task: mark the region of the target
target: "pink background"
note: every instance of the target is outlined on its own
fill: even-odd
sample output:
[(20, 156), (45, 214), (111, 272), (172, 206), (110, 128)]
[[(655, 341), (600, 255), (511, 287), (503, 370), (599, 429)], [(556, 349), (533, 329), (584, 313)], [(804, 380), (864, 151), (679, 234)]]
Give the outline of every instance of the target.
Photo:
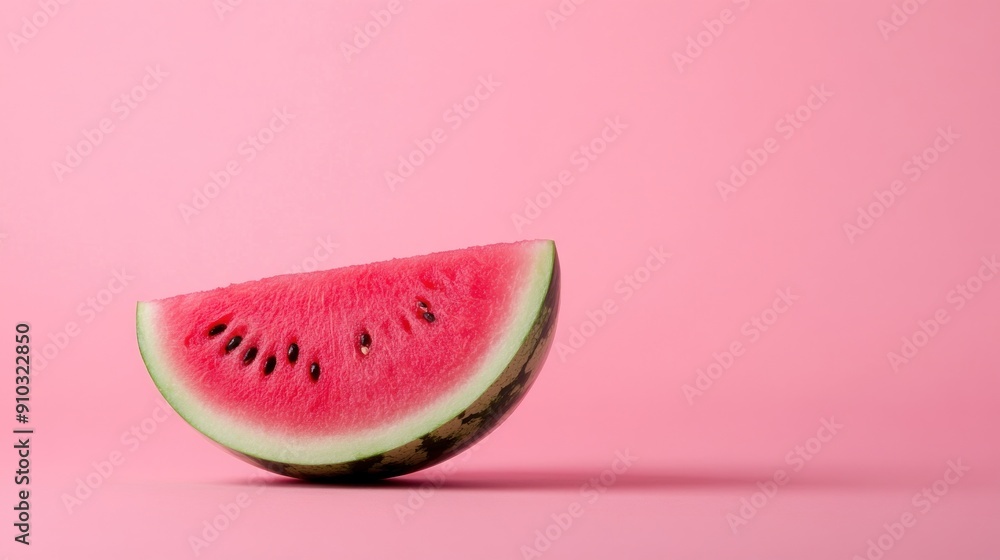
[[(67, 3), (31, 0), (3, 3), (0, 55), (2, 321), (12, 362), (14, 324), (28, 320), (32, 330), (32, 546), (12, 542), (15, 452), (4, 443), (4, 554), (12, 558), (184, 558), (195, 554), (189, 541), (246, 492), (238, 516), (197, 552), (204, 558), (589, 558), (996, 558), (998, 427), (1000, 278), (973, 281), (982, 260), (1000, 252), (997, 152), (1000, 6), (987, 2), (848, 1), (844, 2), (562, 2), (565, 20), (551, 19), (560, 2), (243, 2), (221, 16), (210, 1)], [(553, 354), (535, 387), (512, 418), (479, 446), (437, 469), (374, 488), (311, 487), (267, 475), (221, 452), (178, 418), (155, 411), (158, 396), (139, 358), (134, 335), (134, 302), (315, 266), (324, 268), (521, 238), (553, 238), (558, 243), (564, 275), (558, 342), (574, 351)], [(889, 360), (939, 309), (945, 318), (909, 362), (894, 369)], [(390, 188), (384, 176), (427, 137), (435, 146), (408, 178)], [(181, 213), (232, 160), (239, 170), (194, 216)], [(915, 497), (958, 461), (970, 468), (933, 503)], [(735, 193), (722, 197), (717, 185), (754, 154), (762, 163)], [(844, 231), (873, 202), (876, 217), (859, 236)], [(780, 468), (790, 479), (760, 506), (766, 481)], [(100, 485), (72, 509), (64, 500), (89, 478)], [(717, 358), (731, 367), (714, 366), (698, 397), (684, 393)], [(86, 156), (70, 171), (53, 169), (80, 143)], [(12, 378), (4, 386), (4, 422), (14, 427)], [(660, 247), (671, 256), (656, 270), (636, 270)], [(528, 197), (548, 206), (516, 228)], [(562, 173), (569, 182), (554, 200), (542, 188)], [(978, 292), (960, 308), (953, 289), (968, 282)], [(894, 538), (885, 529), (908, 515), (916, 523)], [(835, 435), (809, 441), (829, 419), (842, 426)], [(595, 501), (588, 480), (613, 467)], [(757, 315), (774, 323), (758, 336), (745, 324)], [(586, 323), (609, 299), (613, 312), (598, 326)], [(769, 312), (778, 290), (789, 290), (796, 300)], [(256, 133), (269, 144), (253, 153), (242, 143)], [(592, 142), (600, 154), (583, 161), (577, 149)], [(894, 184), (898, 191), (887, 210), (876, 204)], [(625, 451), (639, 458), (627, 469), (615, 458)], [(606, 118), (626, 126), (620, 133), (605, 132)], [(461, 117), (451, 107), (464, 102), (476, 109)], [(744, 351), (731, 359), (723, 353), (735, 343)], [(135, 425), (145, 440), (122, 437)], [(935, 161), (921, 170), (912, 157)], [(566, 517), (576, 501), (583, 514)]]

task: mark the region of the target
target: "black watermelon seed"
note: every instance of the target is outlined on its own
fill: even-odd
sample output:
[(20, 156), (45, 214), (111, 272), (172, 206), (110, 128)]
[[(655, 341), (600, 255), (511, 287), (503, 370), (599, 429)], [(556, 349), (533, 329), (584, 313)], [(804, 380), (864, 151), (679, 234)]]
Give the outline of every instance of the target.
[(264, 369), (264, 374), (269, 374), (273, 372), (275, 368), (276, 364), (276, 358), (272, 355), (267, 358), (265, 362)]
[(368, 332), (363, 332), (360, 336), (359, 343), (360, 341), (360, 351), (362, 355), (369, 355), (372, 339)]
[(423, 301), (418, 301), (417, 305), (420, 309), (425, 310), (429, 309), (428, 308), (428, 305)]
[(239, 346), (242, 341), (242, 337), (238, 336), (235, 336), (230, 339), (225, 348), (226, 354), (232, 351)]
[(309, 374), (313, 381), (318, 381), (320, 374), (320, 368), (318, 363), (313, 362), (310, 367)]
[(428, 312), (424, 312), (426, 313), (423, 313), (423, 317), (426, 321), (430, 323), (435, 321), (435, 317), (433, 313)]
[(208, 335), (213, 337), (218, 335), (222, 333), (228, 326), (224, 324), (219, 324), (214, 326), (208, 331)]
[(255, 347), (252, 347), (248, 349), (243, 358), (243, 363), (248, 364), (252, 362), (255, 358), (259, 350)]
[(290, 363), (295, 363), (298, 357), (299, 351), (297, 344), (293, 343), (289, 347), (287, 353), (287, 357)]

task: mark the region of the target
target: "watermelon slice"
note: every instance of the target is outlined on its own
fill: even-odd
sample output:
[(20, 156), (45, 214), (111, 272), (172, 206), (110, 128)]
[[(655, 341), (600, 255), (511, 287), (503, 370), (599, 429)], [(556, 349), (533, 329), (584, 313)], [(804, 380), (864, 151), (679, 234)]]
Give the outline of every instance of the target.
[(550, 348), (558, 309), (559, 269), (554, 242), (545, 240), (485, 246), (331, 270), (280, 276), (137, 304), (137, 336), (142, 357), (154, 382), (169, 404), (196, 429), (247, 461), (277, 473), (309, 480), (384, 478), (408, 473), (448, 459), (484, 436), (510, 413), (534, 380)]

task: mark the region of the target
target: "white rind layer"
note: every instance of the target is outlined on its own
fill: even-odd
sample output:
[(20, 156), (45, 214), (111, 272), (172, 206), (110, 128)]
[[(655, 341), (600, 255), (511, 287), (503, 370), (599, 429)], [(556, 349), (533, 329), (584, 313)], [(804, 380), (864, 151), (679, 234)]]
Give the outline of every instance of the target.
[(138, 302), (136, 315), (138, 344), (145, 364), (155, 384), (171, 406), (190, 424), (211, 439), (234, 451), (271, 462), (304, 465), (327, 465), (364, 459), (399, 447), (435, 430), (465, 410), (492, 386), (515, 356), (531, 330), (548, 290), (556, 260), (554, 242), (538, 240), (531, 248), (533, 252), (521, 277), (510, 279), (519, 285), (519, 296), (507, 324), (497, 330), (505, 335), (484, 358), (470, 377), (455, 390), (428, 406), (399, 420), (374, 428), (348, 435), (309, 437), (290, 437), (285, 434), (271, 433), (236, 415), (219, 409), (199, 397), (197, 389), (189, 386), (159, 342), (158, 302)]

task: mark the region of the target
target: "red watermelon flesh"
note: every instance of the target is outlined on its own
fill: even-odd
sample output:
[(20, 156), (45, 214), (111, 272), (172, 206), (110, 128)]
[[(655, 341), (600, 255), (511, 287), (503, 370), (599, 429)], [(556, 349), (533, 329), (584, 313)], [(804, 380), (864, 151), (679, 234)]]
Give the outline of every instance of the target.
[(151, 375), (168, 402), (191, 424), (217, 442), (261, 466), (305, 479), (349, 476), (391, 476), (426, 466), (457, 452), (492, 429), (527, 389), (549, 346), (558, 293), (558, 266), (552, 241), (531, 241), (480, 247), (318, 272), (279, 276), (141, 304), (137, 306), (137, 326), (140, 348)]

